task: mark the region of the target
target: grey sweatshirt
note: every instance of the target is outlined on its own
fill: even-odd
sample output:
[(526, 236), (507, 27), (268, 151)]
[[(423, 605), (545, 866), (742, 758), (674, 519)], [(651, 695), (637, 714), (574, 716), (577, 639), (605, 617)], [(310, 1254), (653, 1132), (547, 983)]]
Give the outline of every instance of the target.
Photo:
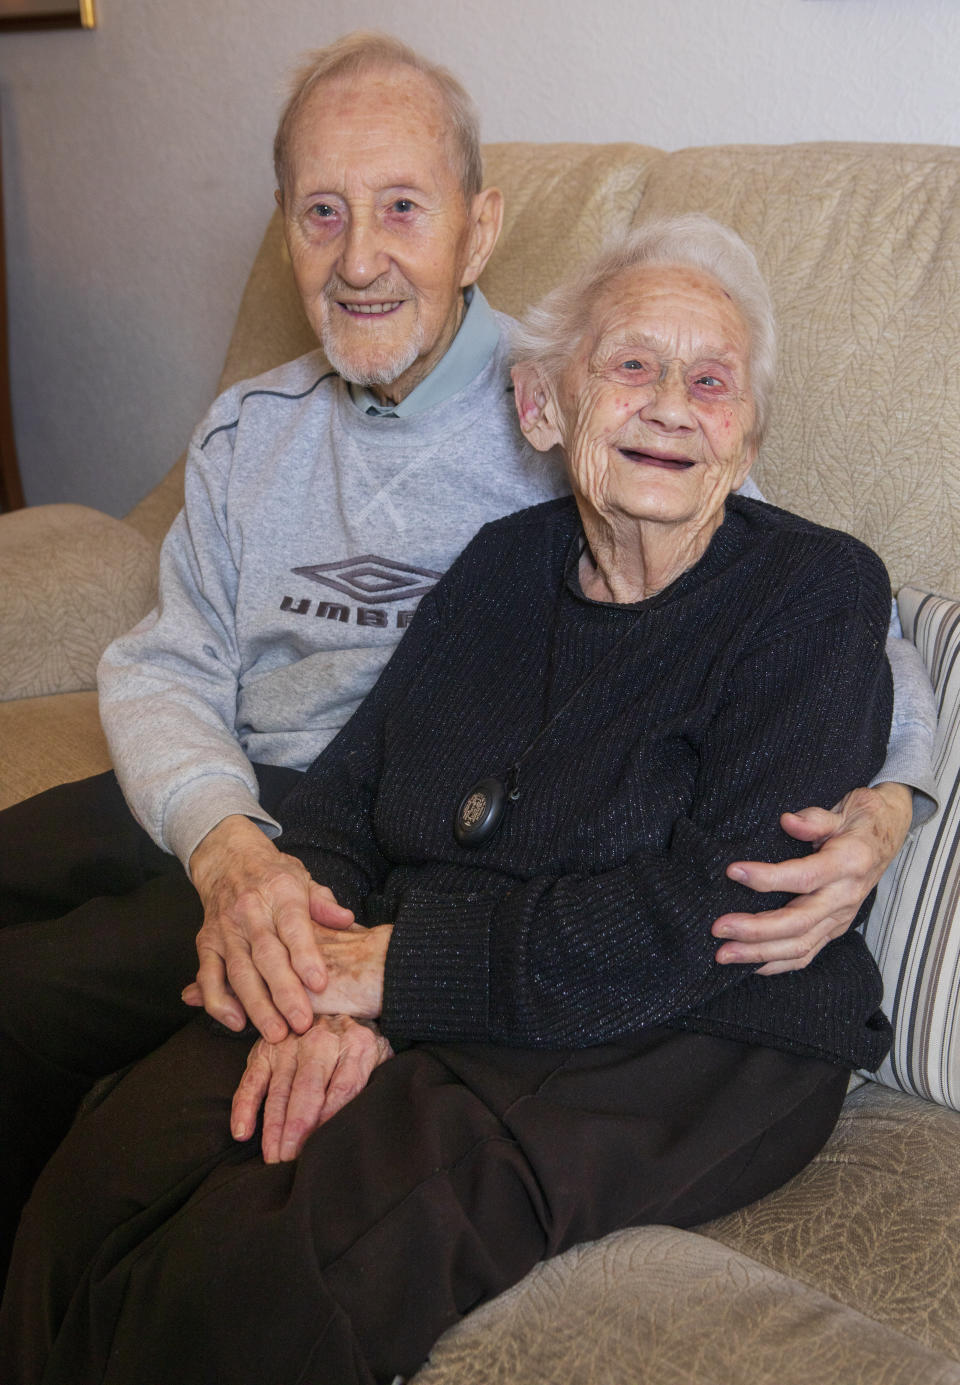
[[(305, 769), (340, 729), (373, 685), (420, 600), (483, 523), (567, 490), (561, 459), (529, 448), (517, 426), (507, 366), (509, 320), (499, 316), (502, 339), (483, 370), (461, 391), (410, 418), (368, 417), (352, 402), (347, 387), (314, 352), (223, 393), (195, 434), (188, 457), (184, 508), (172, 527), (161, 554), (158, 606), (134, 630), (108, 647), (99, 666), (100, 709), (117, 776), (134, 816), (157, 843), (186, 862), (198, 842), (226, 815), (246, 814), (274, 836), (280, 827), (259, 805), (251, 760)], [(913, 647), (901, 643), (894, 667), (897, 697), (891, 755), (882, 775), (934, 794), (930, 758), (935, 717), (929, 683)], [(743, 493), (760, 494), (750, 482)]]
[(517, 426), (508, 372), (505, 335), (495, 353), (466, 389), (412, 418), (368, 418), (352, 403), (346, 386), (312, 353), (222, 394), (192, 440), (186, 473), (185, 506), (166, 539), (161, 556), (158, 607), (131, 632), (108, 647), (99, 669), (101, 715), (121, 787), (136, 818), (156, 841), (186, 863), (197, 842), (223, 817), (237, 812), (276, 827), (259, 806), (251, 760), (305, 769), (345, 722), (373, 684), (416, 609), (418, 602), (484, 522), (565, 491), (562, 462), (528, 448)]

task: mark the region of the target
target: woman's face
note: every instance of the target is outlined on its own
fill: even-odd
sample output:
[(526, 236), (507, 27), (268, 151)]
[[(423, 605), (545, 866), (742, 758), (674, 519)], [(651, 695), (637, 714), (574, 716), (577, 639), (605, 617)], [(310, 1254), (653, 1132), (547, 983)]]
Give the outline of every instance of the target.
[(646, 266), (626, 271), (610, 282), (594, 305), (582, 344), (561, 380), (556, 395), (560, 432), (575, 491), (602, 516), (678, 524), (707, 520), (745, 479), (757, 451), (753, 438), (755, 414), (749, 378), (750, 330), (724, 289), (708, 274), (682, 266)]

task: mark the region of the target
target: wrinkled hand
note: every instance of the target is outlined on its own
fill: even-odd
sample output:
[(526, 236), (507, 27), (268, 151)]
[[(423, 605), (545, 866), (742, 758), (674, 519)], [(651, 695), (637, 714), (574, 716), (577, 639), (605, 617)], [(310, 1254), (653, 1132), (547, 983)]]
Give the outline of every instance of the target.
[(230, 1130), (236, 1140), (246, 1140), (254, 1131), (258, 1111), (263, 1103), (262, 1154), (266, 1164), (296, 1159), (309, 1135), (342, 1108), (365, 1087), (374, 1069), (394, 1054), (389, 1043), (375, 1025), (358, 1022), (346, 1016), (319, 1016), (305, 1034), (291, 1034), (275, 1045), (258, 1039), (248, 1057), (246, 1069), (233, 1099)]
[(815, 854), (775, 864), (739, 861), (728, 866), (727, 875), (759, 892), (786, 891), (796, 896), (783, 907), (760, 914), (726, 914), (715, 922), (712, 929), (714, 936), (727, 939), (715, 955), (719, 963), (764, 963), (758, 974), (770, 975), (804, 968), (826, 944), (846, 931), (864, 900), (904, 842), (912, 817), (912, 796), (908, 787), (886, 782), (873, 789), (859, 788), (846, 795), (832, 812), (814, 807), (781, 816), (781, 826), (792, 837), (815, 844)]
[(196, 982), (183, 992), (188, 1004), (202, 1004), (209, 1014), (231, 1029), (242, 1030), (248, 1016), (267, 1041), (280, 1042), (291, 1028), (299, 1034), (309, 1030), (314, 1012), (307, 990), (318, 992), (328, 983), (317, 935), (318, 923), (330, 929), (349, 927), (354, 914), (338, 904), (330, 890), (314, 882), (301, 862), (280, 852), (254, 823), (242, 816), (230, 816), (208, 833), (190, 857), (190, 871), (204, 907), (204, 922), (196, 940), (199, 963)]
[(313, 1008), (316, 1014), (347, 1014), (360, 1019), (377, 1019), (381, 1013), (386, 956), (393, 929), (392, 925), (380, 925), (371, 928), (355, 925), (341, 930), (318, 928), (316, 934), (327, 978), (326, 984), (321, 992), (310, 994)]

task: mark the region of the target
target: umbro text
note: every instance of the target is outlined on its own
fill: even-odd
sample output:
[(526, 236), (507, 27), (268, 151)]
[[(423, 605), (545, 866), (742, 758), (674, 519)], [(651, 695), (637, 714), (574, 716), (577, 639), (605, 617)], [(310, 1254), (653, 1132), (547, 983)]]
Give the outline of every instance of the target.
[(283, 596), (280, 605), (280, 610), (297, 615), (313, 615), (319, 618), (349, 623), (352, 609), (354, 622), (361, 626), (386, 628), (392, 624), (399, 629), (405, 629), (413, 619), (414, 611), (396, 610), (391, 621), (391, 613), (383, 609), (362, 606), (352, 607), (348, 604), (319, 601), (315, 603), (308, 599)]

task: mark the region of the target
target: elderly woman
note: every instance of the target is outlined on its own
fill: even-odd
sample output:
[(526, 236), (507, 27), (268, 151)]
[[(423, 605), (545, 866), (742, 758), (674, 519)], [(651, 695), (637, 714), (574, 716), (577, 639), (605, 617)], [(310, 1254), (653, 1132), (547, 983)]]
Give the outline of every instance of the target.
[[(724, 873), (734, 859), (780, 859), (794, 848), (777, 823), (784, 803), (831, 802), (882, 764), (892, 702), (884, 649), (890, 591), (880, 560), (857, 541), (733, 493), (750, 471), (768, 411), (775, 355), (769, 300), (751, 252), (732, 233), (700, 217), (652, 226), (623, 242), (529, 316), (514, 374), (521, 427), (537, 448), (563, 448), (574, 495), (487, 526), (428, 597), (373, 693), (304, 779), (285, 811), (284, 844), (337, 899), (344, 928), (323, 930), (329, 980), (316, 1011), (379, 1025), (384, 1037), (373, 1074), (328, 1073), (312, 1034), (249, 1046), (196, 1022), (133, 1072), (78, 1125), (42, 1180), (24, 1223), (32, 1252), (14, 1261), (16, 1339), (4, 1344), (21, 1380), (123, 1384), (382, 1381), (414, 1371), (447, 1325), (570, 1244), (644, 1221), (690, 1225), (732, 1210), (780, 1185), (814, 1156), (834, 1125), (851, 1067), (876, 1067), (889, 1045), (877, 970), (856, 930), (828, 945), (805, 971), (776, 976), (717, 964), (709, 925), (721, 912), (755, 908), (757, 899)], [(362, 1090), (306, 1139), (337, 1082)], [(265, 1097), (264, 1161), (249, 1137)]]

